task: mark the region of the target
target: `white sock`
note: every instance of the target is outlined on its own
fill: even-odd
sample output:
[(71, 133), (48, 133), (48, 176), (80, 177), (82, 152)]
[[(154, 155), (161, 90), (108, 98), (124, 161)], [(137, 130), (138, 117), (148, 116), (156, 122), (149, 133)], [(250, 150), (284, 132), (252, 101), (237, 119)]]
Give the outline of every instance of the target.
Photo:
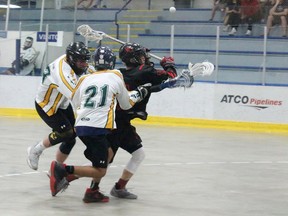
[(42, 153), (45, 148), (46, 148), (43, 143), (43, 141), (41, 141), (35, 146), (34, 150), (37, 152)]

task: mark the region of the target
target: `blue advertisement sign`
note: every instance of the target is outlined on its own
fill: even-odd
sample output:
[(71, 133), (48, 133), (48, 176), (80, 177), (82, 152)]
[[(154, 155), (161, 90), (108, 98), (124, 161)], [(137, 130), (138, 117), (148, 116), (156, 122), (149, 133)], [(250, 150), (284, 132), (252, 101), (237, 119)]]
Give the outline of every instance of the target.
[[(49, 32), (48, 35), (48, 42), (57, 42), (58, 36), (58, 32)], [(37, 42), (45, 42), (46, 40), (46, 32), (37, 32)]]

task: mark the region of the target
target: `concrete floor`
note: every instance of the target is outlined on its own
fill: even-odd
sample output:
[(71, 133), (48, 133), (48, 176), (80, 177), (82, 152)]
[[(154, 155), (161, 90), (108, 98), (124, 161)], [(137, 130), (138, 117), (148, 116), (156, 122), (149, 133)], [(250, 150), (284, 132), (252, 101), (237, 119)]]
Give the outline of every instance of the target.
[[(273, 134), (267, 134), (191, 128), (162, 127), (139, 125), (137, 130), (142, 137), (146, 152), (146, 158), (137, 173), (128, 185), (128, 189), (137, 194), (139, 200), (122, 200), (110, 196), (110, 203), (102, 203), (84, 204), (82, 200), (86, 187), (90, 185), (90, 179), (84, 178), (72, 182), (68, 189), (55, 197), (50, 196), (49, 181), (46, 175), (47, 171), (56, 151), (55, 147), (46, 150), (40, 159), (39, 172), (33, 172), (26, 163), (26, 148), (46, 136), (51, 131), (41, 120), (0, 117), (0, 136), (1, 142), (0, 149), (1, 153), (0, 166), (0, 216), (7, 216), (35, 216), (89, 215), (146, 216), (279, 216), (287, 216), (288, 212), (288, 136), (281, 136)], [(120, 151), (114, 163), (101, 183), (101, 190), (108, 195), (110, 190), (130, 156), (126, 152)], [(84, 145), (78, 140), (77, 144), (66, 164), (82, 165), (88, 162), (83, 155)]]

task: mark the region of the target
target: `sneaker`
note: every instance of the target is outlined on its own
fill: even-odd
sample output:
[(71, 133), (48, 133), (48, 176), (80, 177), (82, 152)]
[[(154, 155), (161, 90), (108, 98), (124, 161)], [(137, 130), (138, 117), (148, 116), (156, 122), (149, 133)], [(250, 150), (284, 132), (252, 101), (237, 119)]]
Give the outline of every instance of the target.
[(31, 169), (36, 170), (38, 169), (38, 166), (39, 158), (42, 153), (42, 151), (37, 151), (36, 152), (35, 147), (37, 144), (33, 145), (35, 146), (31, 146), (27, 148), (27, 152), (28, 154), (27, 159), (27, 163)]
[(236, 28), (232, 28), (232, 29), (229, 33), (230, 36), (236, 35), (234, 34), (237, 32)]
[(229, 30), (230, 26), (228, 25), (227, 25), (223, 27), (223, 32), (227, 32)]
[(129, 192), (130, 191), (126, 191), (128, 190), (124, 188), (125, 189), (116, 189), (116, 188), (115, 184), (114, 187), (111, 189), (110, 194), (115, 197), (127, 199), (137, 199), (137, 195), (134, 194)]
[(250, 36), (252, 33), (252, 31), (251, 30), (247, 30), (246, 35), (246, 36)]
[(63, 191), (67, 188), (69, 184), (66, 178), (67, 174), (66, 170), (64, 165), (56, 162), (57, 161), (53, 161), (51, 164), (50, 169), (51, 173), (50, 180), (50, 188), (52, 196), (54, 196), (61, 191)]
[(83, 202), (87, 203), (98, 202), (109, 202), (109, 197), (103, 194), (98, 190), (92, 190), (91, 188), (87, 188), (83, 199)]
[[(65, 177), (66, 179), (69, 183), (77, 179), (79, 179), (79, 177), (73, 174), (69, 174)], [(51, 175), (51, 171), (49, 170), (47, 173), (48, 178), (50, 179)]]

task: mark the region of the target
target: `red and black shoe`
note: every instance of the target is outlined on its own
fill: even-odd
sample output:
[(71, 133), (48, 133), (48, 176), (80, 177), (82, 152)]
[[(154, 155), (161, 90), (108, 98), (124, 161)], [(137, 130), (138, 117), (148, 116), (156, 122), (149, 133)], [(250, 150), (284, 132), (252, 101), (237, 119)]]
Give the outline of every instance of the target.
[(98, 202), (109, 202), (109, 197), (101, 193), (98, 189), (96, 190), (92, 190), (91, 188), (87, 188), (83, 199), (83, 202), (87, 203)]
[(50, 179), (50, 188), (52, 196), (54, 196), (61, 191), (65, 190), (68, 186), (69, 184), (66, 178), (64, 178), (68, 175), (65, 169), (65, 165), (59, 163), (55, 161), (53, 161), (50, 166), (50, 170), (51, 174)]

